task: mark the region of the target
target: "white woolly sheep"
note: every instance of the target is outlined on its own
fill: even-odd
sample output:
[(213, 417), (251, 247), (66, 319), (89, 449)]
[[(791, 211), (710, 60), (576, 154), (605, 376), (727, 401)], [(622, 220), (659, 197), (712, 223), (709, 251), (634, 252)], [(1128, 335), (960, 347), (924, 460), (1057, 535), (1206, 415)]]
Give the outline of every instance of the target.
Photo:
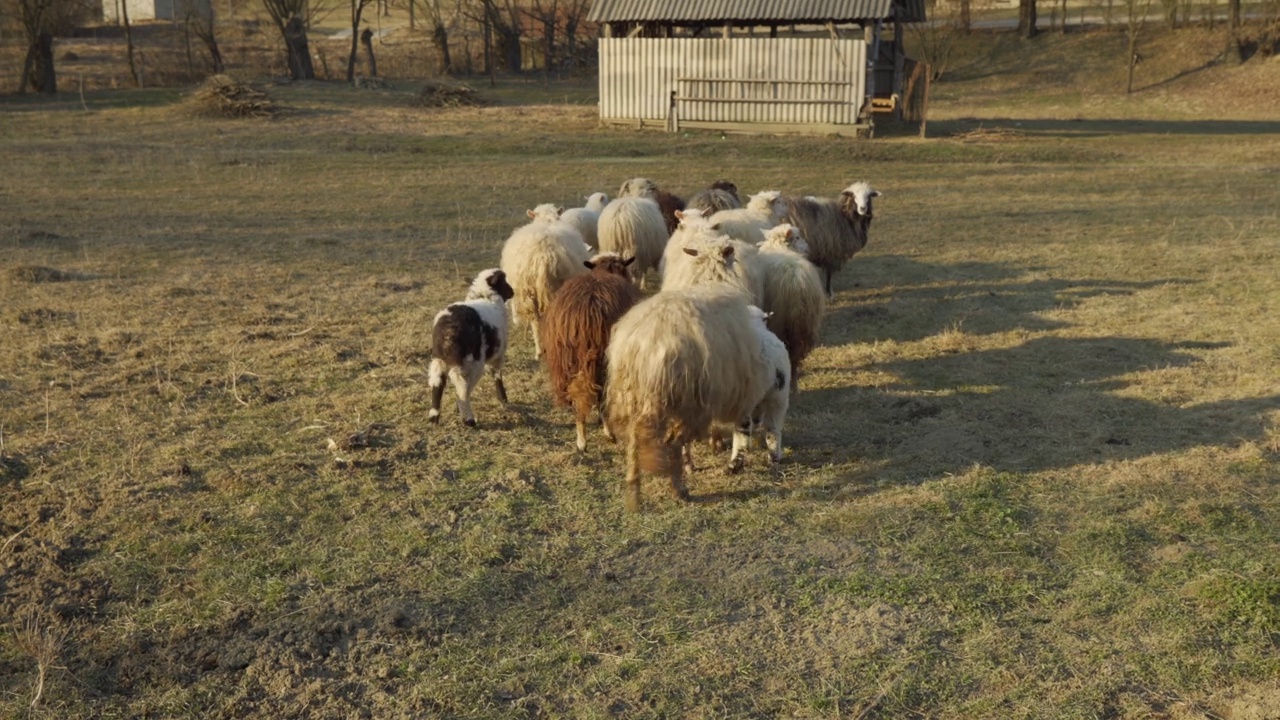
[(744, 208), (719, 211), (708, 219), (711, 226), (722, 233), (739, 240), (753, 244), (763, 241), (766, 231), (780, 223), (787, 210), (787, 205), (779, 191), (763, 191), (751, 197)]
[(631, 267), (632, 277), (637, 279), (641, 287), (645, 287), (644, 276), (646, 271), (657, 267), (670, 234), (657, 203), (647, 198), (623, 197), (611, 201), (600, 214), (598, 229), (599, 252), (613, 252), (622, 257), (636, 258)]
[(847, 187), (837, 199), (817, 199), (810, 197), (789, 200), (786, 221), (796, 226), (809, 245), (809, 260), (824, 271), (825, 289), (829, 297), (832, 293), (832, 276), (841, 269), (845, 261), (862, 249), (867, 244), (869, 226), (873, 217), (871, 199), (882, 195), (865, 182), (856, 182)]
[(515, 292), (512, 308), (512, 323), (528, 322), (533, 339), (536, 357), (542, 357), (538, 333), (538, 324), (553, 295), (566, 280), (586, 272), (585, 262), (590, 258), (588, 249), (577, 230), (561, 221), (548, 222), (549, 212), (546, 208), (555, 210), (554, 206), (540, 206), (529, 212), (535, 221), (516, 230), (505, 243), (501, 253), (500, 266)]
[(596, 193), (585, 198), (587, 204), (582, 208), (573, 208), (560, 212), (560, 221), (570, 225), (578, 230), (587, 246), (594, 251), (598, 246), (598, 225), (600, 213), (608, 202), (608, 197), (603, 193)]
[(703, 225), (696, 225), (678, 233), (678, 237), (673, 238), (664, 254), (662, 291), (666, 291), (708, 284), (724, 283), (744, 293), (750, 303), (762, 303), (763, 291), (762, 277), (754, 264), (758, 251), (757, 247), (724, 236)]
[(483, 271), (474, 280), (464, 301), (451, 304), (434, 317), (432, 335), (432, 358), (428, 370), (432, 406), (427, 419), (438, 424), (446, 374), (454, 387), (465, 425), (474, 427), (476, 422), (470, 403), (471, 394), (487, 367), (493, 376), (499, 400), (505, 405), (508, 401), (502, 375), (508, 336), (505, 303), (514, 294), (502, 270), (494, 268)]
[(661, 292), (633, 307), (616, 325), (608, 348), (607, 409), (611, 428), (626, 440), (626, 470), (625, 503), (629, 511), (639, 510), (641, 470), (668, 476), (672, 494), (681, 500), (689, 497), (683, 477), (682, 453), (687, 444), (706, 437), (713, 421), (738, 425), (747, 421), (775, 380), (743, 294), (718, 284)]
[(748, 449), (750, 438), (758, 432), (764, 432), (764, 444), (769, 451), (771, 464), (779, 462), (783, 452), (782, 429), (789, 403), (791, 376), (791, 368), (787, 350), (780, 339), (765, 326), (769, 315), (756, 306), (750, 306), (749, 310), (771, 373), (772, 381), (764, 396), (753, 410), (748, 422), (739, 425), (734, 435), (730, 464), (730, 471), (740, 470), (744, 462), (743, 452)]
[(807, 246), (794, 227), (785, 223), (770, 230), (765, 242), (761, 243), (753, 265), (758, 269), (763, 285), (762, 309), (770, 313), (767, 326), (784, 344), (787, 349), (791, 370), (791, 390), (796, 391), (801, 364), (819, 341), (821, 324), (825, 311), (826, 295), (818, 269), (802, 255)]

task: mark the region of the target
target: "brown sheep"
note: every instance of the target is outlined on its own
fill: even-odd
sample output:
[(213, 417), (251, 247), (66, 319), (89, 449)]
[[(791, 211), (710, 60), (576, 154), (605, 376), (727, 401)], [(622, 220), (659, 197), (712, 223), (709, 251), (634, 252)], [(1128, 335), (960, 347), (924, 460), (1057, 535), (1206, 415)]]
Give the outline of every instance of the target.
[[(592, 271), (567, 280), (552, 300), (542, 320), (542, 339), (553, 398), (557, 406), (572, 405), (577, 427), (577, 448), (583, 452), (586, 447), (585, 425), (592, 409), (600, 406), (606, 375), (606, 351), (613, 326), (643, 296), (629, 278), (629, 267), (635, 258), (624, 260), (614, 253), (603, 253), (584, 263)], [(601, 411), (606, 436), (610, 431)]]

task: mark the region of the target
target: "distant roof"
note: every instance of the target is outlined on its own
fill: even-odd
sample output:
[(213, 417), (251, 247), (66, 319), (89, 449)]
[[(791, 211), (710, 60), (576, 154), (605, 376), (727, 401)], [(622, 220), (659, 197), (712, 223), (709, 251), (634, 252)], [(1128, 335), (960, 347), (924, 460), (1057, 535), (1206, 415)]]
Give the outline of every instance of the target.
[(905, 22), (916, 22), (925, 20), (925, 0), (594, 0), (588, 19), (597, 22), (634, 22), (653, 21), (679, 23), (755, 22), (763, 24), (801, 22), (843, 22), (888, 18), (895, 15)]

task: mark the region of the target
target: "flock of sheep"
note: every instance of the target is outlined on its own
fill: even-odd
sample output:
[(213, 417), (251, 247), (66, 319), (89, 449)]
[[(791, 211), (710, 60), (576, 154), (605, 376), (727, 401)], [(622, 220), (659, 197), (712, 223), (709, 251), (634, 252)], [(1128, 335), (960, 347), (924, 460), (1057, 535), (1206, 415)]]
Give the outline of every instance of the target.
[[(782, 458), (782, 427), (801, 364), (817, 342), (833, 273), (866, 244), (876, 191), (863, 181), (850, 185), (837, 198), (787, 197), (776, 191), (760, 192), (741, 203), (736, 186), (722, 180), (684, 202), (643, 177), (625, 182), (613, 202), (602, 192), (589, 196), (585, 207), (566, 210), (547, 203), (527, 212), (531, 222), (515, 230), (503, 246), (499, 268), (486, 269), (476, 277), (465, 300), (448, 306), (434, 317), (429, 383), (433, 397), (429, 420), (438, 423), (446, 375), (453, 384), (465, 424), (476, 425), (469, 398), (487, 367), (502, 403), (508, 402), (501, 372), (509, 342), (508, 320), (529, 325), (537, 356), (544, 359), (556, 405), (573, 407), (579, 450), (586, 450), (586, 423), (595, 410), (609, 439), (616, 429), (626, 447), (626, 508), (639, 509), (641, 471), (668, 476), (674, 496), (688, 499), (683, 473), (692, 466), (691, 443), (733, 434), (729, 469), (740, 470), (752, 437), (760, 435), (773, 463)], [(641, 292), (651, 268), (661, 274), (661, 290), (646, 299)]]

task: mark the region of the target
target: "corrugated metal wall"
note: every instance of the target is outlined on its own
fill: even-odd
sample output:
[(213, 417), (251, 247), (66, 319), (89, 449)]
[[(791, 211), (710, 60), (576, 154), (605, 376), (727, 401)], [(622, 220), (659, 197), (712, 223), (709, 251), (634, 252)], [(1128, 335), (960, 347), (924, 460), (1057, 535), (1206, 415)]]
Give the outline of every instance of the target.
[(600, 113), (603, 120), (640, 120), (665, 122), (669, 116), (673, 91), (679, 95), (678, 113), (680, 121), (787, 124), (856, 124), (865, 95), (866, 45), (862, 39), (798, 38), (713, 38), (709, 39), (601, 38), (600, 43)]

